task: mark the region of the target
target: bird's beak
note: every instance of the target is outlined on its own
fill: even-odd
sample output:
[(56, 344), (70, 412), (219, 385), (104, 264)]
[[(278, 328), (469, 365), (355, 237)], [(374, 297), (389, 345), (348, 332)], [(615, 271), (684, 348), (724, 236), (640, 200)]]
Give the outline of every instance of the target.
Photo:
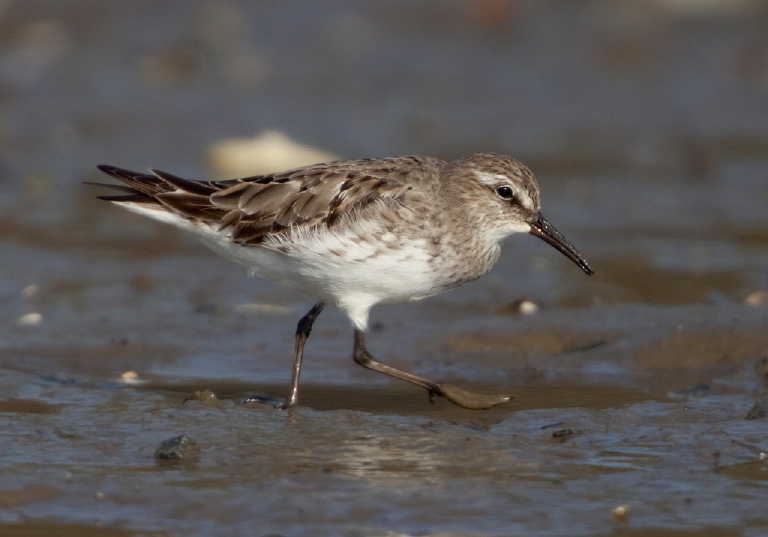
[(534, 218), (530, 224), (531, 228), (529, 233), (543, 240), (555, 248), (579, 266), (587, 275), (592, 275), (594, 272), (587, 262), (568, 240), (539, 213)]

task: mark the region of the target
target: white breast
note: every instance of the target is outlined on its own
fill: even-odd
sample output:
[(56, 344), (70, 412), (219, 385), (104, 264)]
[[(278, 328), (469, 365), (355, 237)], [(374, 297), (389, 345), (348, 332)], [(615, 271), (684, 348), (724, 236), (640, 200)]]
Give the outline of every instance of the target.
[(120, 205), (131, 210), (190, 231), (210, 247), (226, 258), (244, 267), (248, 273), (306, 293), (338, 307), (347, 314), (358, 328), (366, 329), (369, 309), (379, 302), (400, 303), (426, 297), (447, 289), (434, 272), (434, 262), (427, 238), (418, 236), (410, 238), (382, 230), (374, 221), (363, 219), (356, 221), (355, 225), (337, 226), (330, 230), (319, 228), (300, 228), (291, 233), (276, 235), (259, 246), (245, 246), (232, 242), (228, 230), (220, 231), (206, 224), (192, 222), (176, 214), (139, 205)]

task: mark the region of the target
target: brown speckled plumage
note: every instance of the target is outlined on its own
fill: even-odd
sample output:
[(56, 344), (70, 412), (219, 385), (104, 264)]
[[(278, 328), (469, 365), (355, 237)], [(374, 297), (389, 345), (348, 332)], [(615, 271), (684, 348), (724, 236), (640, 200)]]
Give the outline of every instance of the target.
[(220, 230), (230, 230), (233, 241), (243, 245), (258, 245), (271, 234), (282, 233), (299, 226), (334, 226), (343, 215), (362, 210), (370, 204), (384, 200), (395, 204), (403, 202), (414, 187), (398, 169), (403, 166), (417, 166), (429, 175), (436, 174), (447, 163), (427, 157), (395, 157), (386, 159), (330, 162), (278, 173), (225, 181), (191, 181), (157, 170), (152, 170), (152, 176), (109, 166), (99, 166), (101, 170), (119, 179), (137, 192), (132, 194), (100, 196), (104, 200), (129, 203), (158, 204), (189, 219), (217, 225)]

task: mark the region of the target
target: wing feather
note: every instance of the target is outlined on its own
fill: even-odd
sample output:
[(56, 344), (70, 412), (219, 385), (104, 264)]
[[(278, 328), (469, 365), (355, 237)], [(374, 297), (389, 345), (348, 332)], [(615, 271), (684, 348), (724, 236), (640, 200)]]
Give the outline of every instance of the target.
[(439, 173), (445, 162), (427, 157), (392, 157), (394, 158), (324, 163), (279, 173), (226, 181), (193, 181), (157, 170), (151, 170), (153, 175), (142, 174), (110, 166), (98, 166), (102, 171), (117, 178), (127, 186), (120, 186), (120, 195), (100, 197), (119, 203), (157, 204), (166, 210), (180, 215), (188, 219), (212, 226), (221, 231), (229, 230), (233, 241), (246, 245), (258, 245), (271, 235), (291, 232), (303, 227), (322, 226), (333, 227), (344, 217), (363, 210), (382, 200), (388, 200), (393, 203), (407, 203), (408, 196), (425, 194), (420, 179)]

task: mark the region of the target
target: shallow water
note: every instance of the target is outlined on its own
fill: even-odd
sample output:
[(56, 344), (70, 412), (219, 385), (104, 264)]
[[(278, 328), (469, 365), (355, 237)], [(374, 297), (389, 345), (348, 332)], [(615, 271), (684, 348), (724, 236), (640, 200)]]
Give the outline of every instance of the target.
[[(485, 535), (759, 536), (768, 531), (768, 434), (765, 397), (768, 354), (768, 13), (760, 2), (563, 3), (498, 1), (301, 4), (191, 1), (185, 3), (66, 1), (53, 3), (0, 2), (0, 309), (0, 535), (310, 535), (314, 536)], [(252, 395), (280, 399), (287, 389), (295, 324), (312, 300), (248, 277), (179, 233), (94, 200), (95, 164), (159, 168), (200, 178), (222, 173), (206, 155), (224, 139), (252, 136), (274, 128), (302, 143), (349, 158), (414, 153), (449, 158), (482, 149), (508, 152), (534, 168), (542, 188), (543, 213), (579, 248), (597, 271), (590, 279), (542, 242), (523, 236), (510, 238), (498, 268), (478, 282), (422, 302), (374, 309), (368, 347), (375, 356), (395, 366), (481, 393), (514, 393), (512, 403), (485, 411), (469, 411), (358, 367), (351, 360), (352, 333), (338, 311), (323, 312), (308, 344), (299, 410), (287, 413), (243, 400)], [(160, 443), (183, 433), (197, 445), (178, 462), (155, 459)], [(540, 306), (534, 314), (519, 313), (521, 298)]]

